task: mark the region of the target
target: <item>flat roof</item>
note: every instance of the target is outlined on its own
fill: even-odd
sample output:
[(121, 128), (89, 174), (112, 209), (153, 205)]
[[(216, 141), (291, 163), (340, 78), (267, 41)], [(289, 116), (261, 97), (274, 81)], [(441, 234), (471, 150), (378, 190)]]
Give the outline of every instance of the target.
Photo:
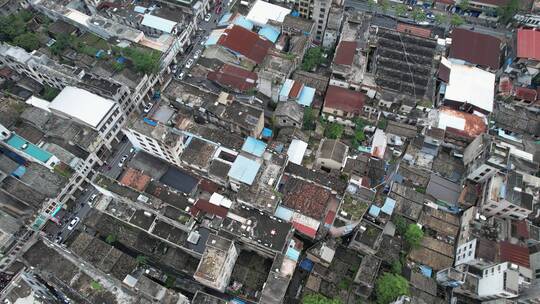
[(170, 167), (164, 175), (160, 178), (160, 182), (173, 188), (184, 193), (191, 193), (197, 185), (199, 181), (194, 177), (179, 169), (172, 167)]
[(261, 157), (264, 153), (266, 149), (267, 144), (255, 138), (250, 136), (251, 137), (247, 137), (242, 147), (243, 151), (256, 156)]
[(290, 162), (295, 163), (293, 164), (301, 165), (305, 152), (309, 144), (301, 140), (293, 139), (287, 151), (287, 154)]
[(149, 14), (145, 14), (143, 19), (141, 23), (142, 25), (153, 28), (159, 30), (163, 32), (170, 33), (172, 32), (177, 23), (173, 21), (156, 16), (151, 15)]
[(82, 121), (92, 127), (96, 128), (99, 124), (111, 110), (115, 104), (112, 100), (106, 99), (82, 89), (69, 86), (64, 88), (50, 104), (49, 108)]
[(267, 24), (269, 20), (276, 21), (282, 23), (287, 15), (291, 12), (291, 10), (265, 1), (257, 0), (252, 7), (248, 14), (246, 18), (259, 26)]
[(5, 143), (15, 149), (27, 154), (36, 159), (44, 163), (46, 163), (53, 155), (46, 151), (31, 143), (25, 139), (18, 135), (13, 132), (11, 136)]
[(470, 104), (489, 112), (493, 112), (493, 107), (495, 80), (495, 74), (487, 72), (481, 69), (474, 67), (461, 64), (452, 63), (450, 72), (449, 81), (446, 87), (445, 98), (446, 99), (458, 102)]
[(261, 165), (257, 162), (246, 157), (241, 155), (239, 155), (235, 160), (228, 174), (228, 176), (234, 179), (242, 182), (246, 184), (251, 185), (253, 182), (259, 170)]

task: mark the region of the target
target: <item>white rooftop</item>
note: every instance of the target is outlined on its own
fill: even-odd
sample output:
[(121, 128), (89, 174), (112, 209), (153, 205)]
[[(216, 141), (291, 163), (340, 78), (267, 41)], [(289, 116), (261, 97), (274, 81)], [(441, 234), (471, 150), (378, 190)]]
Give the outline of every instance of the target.
[(445, 95), (445, 99), (470, 104), (492, 113), (493, 107), (495, 80), (495, 74), (487, 72), (478, 68), (460, 64), (452, 63), (450, 71), (449, 82), (446, 88)]
[(82, 89), (69, 86), (64, 88), (50, 104), (49, 109), (59, 112), (85, 123), (94, 128), (96, 128), (99, 124), (111, 110), (115, 104), (112, 100), (106, 99)]
[(305, 142), (300, 140), (294, 139), (293, 139), (291, 143), (287, 152), (290, 163), (291, 162), (298, 165), (301, 165), (305, 153), (308, 146), (308, 143)]
[(260, 0), (257, 0), (251, 9), (246, 17), (246, 19), (252, 22), (257, 25), (261, 26), (267, 24), (268, 20), (273, 20), (279, 22), (283, 22), (286, 15), (288, 15), (292, 10), (283, 7)]
[(170, 33), (172, 32), (177, 23), (173, 21), (156, 16), (148, 14), (145, 14), (141, 24), (145, 26), (159, 30), (163, 32)]

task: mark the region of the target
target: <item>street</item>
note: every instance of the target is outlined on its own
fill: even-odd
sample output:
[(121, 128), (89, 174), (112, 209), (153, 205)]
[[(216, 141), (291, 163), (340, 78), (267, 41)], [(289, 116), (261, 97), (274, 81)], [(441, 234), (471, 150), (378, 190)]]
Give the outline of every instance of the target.
[[(80, 217), (80, 222), (76, 225), (79, 225), (87, 215), (92, 208), (88, 203), (89, 198), (93, 195), (99, 193), (96, 189), (91, 186), (89, 186), (82, 196), (79, 197), (76, 201), (72, 212), (65, 212), (61, 218), (59, 218), (61, 226), (57, 226), (56, 230), (52, 232), (52, 240), (53, 240), (60, 236), (60, 243), (64, 242), (67, 239), (74, 229), (72, 230), (67, 229), (70, 221), (76, 217)], [(117, 149), (108, 161), (106, 165), (100, 168), (100, 172), (109, 177), (115, 179), (122, 173), (123, 168), (118, 166), (118, 165), (123, 155), (128, 155), (132, 157), (129, 152), (132, 147), (130, 142), (126, 139), (117, 145)]]

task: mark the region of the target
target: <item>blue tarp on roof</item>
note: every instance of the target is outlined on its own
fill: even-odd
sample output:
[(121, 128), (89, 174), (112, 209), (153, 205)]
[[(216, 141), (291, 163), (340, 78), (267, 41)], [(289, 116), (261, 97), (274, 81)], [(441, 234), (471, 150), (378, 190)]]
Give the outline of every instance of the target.
[(267, 138), (271, 138), (273, 134), (273, 131), (272, 130), (268, 128), (264, 128), (262, 132), (262, 137)]
[(143, 121), (149, 125), (152, 126), (156, 126), (157, 124), (158, 123), (154, 121), (145, 117), (144, 119), (143, 117)]
[(229, 177), (244, 183), (248, 185), (252, 184), (260, 168), (260, 164), (253, 160), (246, 158), (245, 156), (239, 155), (235, 160), (230, 169), (228, 173)]
[(314, 265), (312, 261), (306, 258), (302, 260), (299, 266), (303, 269), (309, 272), (311, 272), (313, 268), (313, 264)]
[(315, 94), (316, 90), (315, 89), (310, 87), (304, 86), (297, 101), (300, 105), (308, 107), (312, 104)]
[(242, 147), (242, 150), (255, 156), (260, 157), (264, 154), (267, 144), (253, 137), (247, 137)]
[(387, 197), (384, 204), (381, 209), (381, 211), (385, 213), (385, 214), (392, 215), (396, 202), (395, 200), (389, 197)]
[(280, 34), (280, 31), (275, 28), (271, 26), (268, 26), (261, 28), (258, 33), (260, 35), (267, 39), (273, 43), (275, 43), (277, 40)]
[(26, 167), (22, 165), (20, 166), (19, 166), (13, 171), (11, 175), (19, 178), (23, 176), (24, 175), (26, 171)]
[(429, 267), (424, 265), (420, 265), (420, 267), (419, 267), (422, 274), (423, 275), (427, 277), (431, 277), (432, 275), (432, 268)]
[(372, 205), (369, 210), (369, 214), (374, 217), (378, 217), (380, 213), (381, 209), (380, 207), (373, 205)]
[(121, 64), (125, 63), (126, 59), (127, 58), (125, 58), (121, 56), (117, 58), (116, 61), (116, 62)]

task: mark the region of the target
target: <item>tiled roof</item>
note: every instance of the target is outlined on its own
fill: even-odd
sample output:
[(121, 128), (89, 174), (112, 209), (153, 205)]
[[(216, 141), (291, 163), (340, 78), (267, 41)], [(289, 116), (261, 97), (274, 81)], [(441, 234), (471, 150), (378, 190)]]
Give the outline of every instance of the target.
[(206, 200), (200, 199), (195, 202), (194, 206), (190, 209), (190, 213), (194, 216), (198, 215), (200, 211), (201, 212), (202, 212), (215, 215), (224, 218), (227, 216), (228, 210), (227, 208), (213, 204)]
[(228, 64), (224, 64), (218, 71), (213, 71), (208, 73), (207, 78), (218, 83), (223, 86), (230, 87), (242, 92), (246, 91), (255, 87), (258, 77), (256, 73)]
[(527, 247), (513, 244), (507, 241), (499, 242), (499, 262), (509, 262), (528, 268), (530, 267), (529, 255), (529, 251)]
[(235, 25), (225, 30), (216, 43), (223, 46), (248, 58), (258, 64), (261, 64), (272, 44), (271, 42), (261, 37), (257, 34), (239, 26)]
[(442, 106), (439, 110), (440, 115), (440, 119), (438, 127), (444, 129), (451, 132), (455, 130), (461, 131), (467, 136), (473, 138), (477, 137), (481, 134), (486, 132), (487, 128), (485, 123), (483, 119), (476, 115), (452, 109), (452, 108)]
[(410, 34), (416, 36), (424, 38), (430, 38), (431, 36), (431, 29), (412, 25), (404, 23), (398, 23), (396, 30), (399, 32), (404, 33)]
[(315, 238), (317, 231), (317, 230), (305, 225), (303, 225), (297, 222), (293, 222), (293, 227), (301, 233), (312, 238)]
[(330, 191), (311, 183), (292, 177), (286, 181), (284, 189), (284, 197), (283, 201), (284, 205), (300, 213), (315, 219), (320, 220), (324, 218), (326, 209), (331, 196)]
[(363, 93), (335, 86), (330, 85), (327, 90), (324, 103), (324, 107), (340, 110), (345, 112), (358, 114), (361, 113), (364, 105), (365, 97)]
[(500, 56), (501, 40), (490, 35), (484, 34), (461, 28), (455, 28), (452, 33), (452, 42), (449, 57), (464, 60), (471, 63), (490, 67), (497, 70), (500, 66)]
[(148, 184), (150, 182), (151, 178), (150, 176), (146, 175), (139, 171), (131, 168), (128, 168), (123, 175), (119, 181), (120, 184), (127, 186), (139, 191), (144, 191), (144, 190)]
[(522, 87), (516, 87), (515, 90), (515, 96), (520, 99), (530, 102), (536, 101), (538, 96), (537, 95), (537, 91), (533, 89)]
[(532, 29), (519, 29), (517, 35), (517, 57), (524, 58), (540, 60), (540, 31)]
[(352, 65), (357, 46), (357, 43), (354, 41), (341, 41), (338, 46), (334, 60), (335, 65), (336, 64), (345, 65)]

